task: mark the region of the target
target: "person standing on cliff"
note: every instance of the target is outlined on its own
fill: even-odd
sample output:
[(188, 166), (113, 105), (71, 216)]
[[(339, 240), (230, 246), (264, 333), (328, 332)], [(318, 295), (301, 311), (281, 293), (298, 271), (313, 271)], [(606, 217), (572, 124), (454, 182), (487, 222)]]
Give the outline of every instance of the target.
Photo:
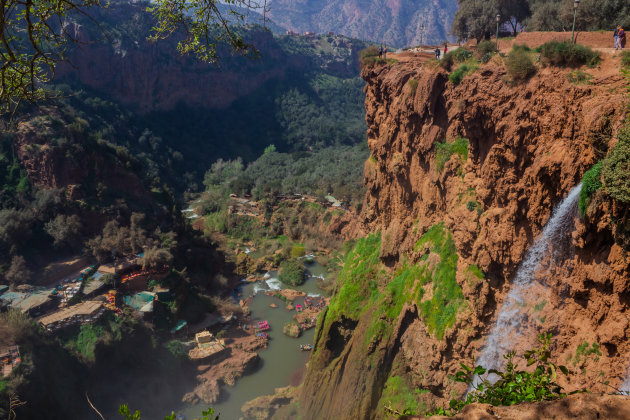
[(620, 43), (619, 40), (620, 25), (617, 25), (617, 26), (614, 32), (614, 46), (615, 50), (617, 50)]
[(383, 54), (383, 46), (381, 45), (379, 49), (379, 59), (381, 59)]
[(384, 46), (383, 50), (383, 54), (385, 61), (387, 58), (387, 48), (388, 47)]
[(436, 48), (435, 53), (435, 57), (437, 61), (438, 59), (439, 61), (440, 57), (441, 52), (439, 48)]
[(618, 45), (619, 49), (623, 49), (624, 42), (625, 36), (625, 32), (622, 26), (619, 27), (618, 40)]
[(446, 42), (444, 45), (444, 55), (446, 55), (448, 50), (448, 46)]

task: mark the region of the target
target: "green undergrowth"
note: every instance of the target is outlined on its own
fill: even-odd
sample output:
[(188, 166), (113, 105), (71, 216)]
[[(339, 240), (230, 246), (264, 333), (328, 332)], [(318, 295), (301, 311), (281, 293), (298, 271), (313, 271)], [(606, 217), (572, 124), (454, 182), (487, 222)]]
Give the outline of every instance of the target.
[(582, 217), (586, 215), (589, 204), (594, 193), (602, 187), (601, 176), (602, 166), (602, 162), (599, 162), (586, 172), (585, 173), (582, 180), (582, 187), (579, 198), (579, 210)]
[(454, 72), (449, 75), (449, 81), (455, 85), (459, 85), (465, 76), (474, 73), (479, 67), (479, 63), (475, 60), (469, 60), (464, 63), (458, 66)]
[(560, 67), (578, 67), (584, 65), (591, 67), (598, 65), (601, 61), (601, 54), (588, 47), (578, 44), (572, 44), (565, 42), (552, 41), (544, 44), (536, 50), (540, 52), (541, 58), (541, 62), (546, 65), (550, 65)]
[(430, 332), (441, 340), (446, 329), (455, 323), (457, 313), (464, 302), (463, 294), (460, 286), (456, 281), (456, 273), (458, 257), (456, 248), (451, 234), (442, 222), (435, 225), (428, 230), (415, 245), (414, 250), (429, 249), (431, 253), (437, 254), (441, 260), (431, 269), (427, 263), (420, 279), (422, 286), (432, 281), (433, 285), (431, 299), (424, 300), (420, 304), (421, 315)]
[(602, 171), (605, 186), (608, 193), (615, 199), (623, 203), (630, 203), (630, 165), (627, 164), (630, 160), (630, 122), (618, 133), (618, 141), (609, 154), (604, 160)]
[(461, 163), (465, 163), (468, 158), (468, 153), (469, 141), (464, 138), (458, 138), (452, 142), (436, 143), (436, 167), (440, 173), (443, 170), (446, 164), (454, 153), (459, 156)]
[(389, 412), (399, 412), (416, 413), (425, 412), (427, 408), (426, 404), (418, 400), (418, 397), (430, 391), (417, 388), (413, 389), (408, 386), (403, 377), (399, 376), (391, 376), (385, 384), (381, 397), (380, 404), (383, 409)]
[(353, 249), (347, 253), (343, 267), (338, 278), (338, 291), (330, 303), (328, 312), (327, 319), (336, 319), (343, 315), (357, 320), (366, 308), (366, 303), (374, 300), (378, 295), (377, 285), (379, 274), (382, 270), (379, 259), (379, 255), (381, 243), (381, 237), (379, 233), (375, 233), (363, 238), (359, 239)]

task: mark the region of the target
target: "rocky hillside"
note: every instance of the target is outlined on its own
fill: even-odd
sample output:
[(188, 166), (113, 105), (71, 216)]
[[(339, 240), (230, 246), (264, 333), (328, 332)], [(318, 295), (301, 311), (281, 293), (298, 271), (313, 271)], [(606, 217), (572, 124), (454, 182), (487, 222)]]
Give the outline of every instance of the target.
[(102, 26), (98, 27), (82, 16), (75, 17), (72, 34), (79, 44), (68, 56), (70, 63), (59, 67), (56, 74), (57, 81), (78, 82), (112, 98), (142, 114), (153, 111), (168, 111), (180, 104), (216, 109), (226, 109), (237, 100), (255, 92), (271, 80), (284, 78), (291, 71), (309, 72), (316, 68), (327, 74), (344, 77), (356, 76), (358, 72), (357, 53), (365, 44), (337, 36), (321, 44), (319, 38), (301, 38), (296, 42), (288, 37), (275, 38), (272, 33), (256, 26), (238, 28), (245, 40), (255, 46), (261, 56), (257, 59), (230, 54), (224, 46), (219, 46), (220, 63), (214, 64), (203, 63), (191, 56), (181, 55), (176, 48), (177, 39), (172, 38), (157, 42), (148, 41), (154, 21), (150, 13), (146, 12), (146, 3), (113, 3), (106, 9), (95, 9), (90, 13)]
[(375, 42), (382, 42), (399, 48), (419, 44), (421, 39), (421, 25), (425, 25), (423, 43), (438, 43), (449, 38), (452, 20), (458, 4), (455, 0), (401, 0), (395, 1), (373, 0), (369, 1), (325, 0), (271, 0), (270, 17), (278, 24), (292, 30), (325, 33), (329, 31)]
[[(384, 416), (386, 406), (398, 404), (419, 413), (465, 393), (465, 385), (451, 380), (461, 361), (469, 364), (479, 355), (524, 256), (551, 217), (552, 211), (575, 186), (579, 185), (585, 172), (610, 151), (626, 113), (626, 81), (619, 71), (619, 59), (607, 58), (588, 85), (576, 85), (567, 80), (568, 69), (546, 68), (520, 86), (509, 82), (502, 60), (492, 60), (457, 85), (449, 81), (449, 73), (433, 65), (423, 67), (421, 59), (406, 59), (394, 65), (365, 68), (368, 144), (372, 154), (364, 166), (368, 191), (363, 208), (364, 223), (374, 234), (359, 242), (346, 259), (332, 304), (320, 320), (314, 351), (299, 402), (307, 418), (371, 418)], [(573, 227), (535, 273), (546, 295), (521, 302), (525, 316), (513, 345), (519, 353), (529, 348), (539, 331), (549, 331), (555, 335), (554, 360), (569, 367), (576, 373), (567, 389), (587, 388), (605, 392), (607, 385), (619, 387), (627, 374), (630, 346), (627, 314), (630, 309), (627, 206), (601, 191), (596, 194), (582, 219), (574, 209)]]

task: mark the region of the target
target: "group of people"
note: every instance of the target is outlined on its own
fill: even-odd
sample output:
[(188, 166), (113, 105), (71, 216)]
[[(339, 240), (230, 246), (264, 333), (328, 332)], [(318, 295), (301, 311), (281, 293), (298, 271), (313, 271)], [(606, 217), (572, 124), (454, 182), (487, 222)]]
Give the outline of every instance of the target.
[(615, 50), (622, 49), (623, 49), (623, 43), (625, 36), (625, 32), (621, 25), (617, 25), (617, 26), (614, 32), (614, 46)]
[(387, 48), (388, 47), (381, 45), (379, 49), (379, 58), (383, 58), (386, 59), (387, 57)]
[[(435, 49), (435, 56), (437, 60), (439, 60), (441, 55), (441, 51), (439, 47)], [(448, 46), (445, 42), (444, 47), (444, 55), (446, 55), (448, 51)]]

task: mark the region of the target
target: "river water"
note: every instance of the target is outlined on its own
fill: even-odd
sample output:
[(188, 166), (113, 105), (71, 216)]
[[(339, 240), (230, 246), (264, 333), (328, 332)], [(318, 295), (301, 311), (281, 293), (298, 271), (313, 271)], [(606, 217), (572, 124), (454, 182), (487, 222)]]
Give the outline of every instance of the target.
[[(252, 321), (267, 320), (272, 328), (267, 332), (270, 338), (267, 348), (259, 352), (260, 362), (256, 371), (237, 380), (234, 387), (223, 386), (220, 401), (212, 405), (222, 420), (236, 420), (242, 417), (241, 408), (243, 404), (259, 396), (273, 394), (275, 388), (284, 387), (299, 381), (305, 368), (310, 352), (301, 352), (298, 344), (313, 344), (314, 328), (304, 332), (300, 338), (292, 338), (284, 335), (281, 330), (285, 324), (293, 320), (296, 311), (285, 310), (286, 303), (278, 298), (265, 295), (265, 291), (289, 288), (302, 291), (312, 296), (319, 296), (325, 294), (317, 286), (317, 277), (311, 277), (301, 286), (288, 286), (280, 283), (275, 272), (269, 272), (265, 280), (254, 283), (243, 284), (237, 291), (244, 297), (255, 295), (250, 307)], [(207, 403), (181, 409), (180, 413), (185, 415), (186, 420), (200, 417), (201, 411), (208, 408)], [(317, 263), (306, 264), (309, 276), (323, 276), (325, 269)], [(303, 304), (303, 298), (297, 298), (293, 304)], [(269, 307), (274, 302), (279, 308)]]

